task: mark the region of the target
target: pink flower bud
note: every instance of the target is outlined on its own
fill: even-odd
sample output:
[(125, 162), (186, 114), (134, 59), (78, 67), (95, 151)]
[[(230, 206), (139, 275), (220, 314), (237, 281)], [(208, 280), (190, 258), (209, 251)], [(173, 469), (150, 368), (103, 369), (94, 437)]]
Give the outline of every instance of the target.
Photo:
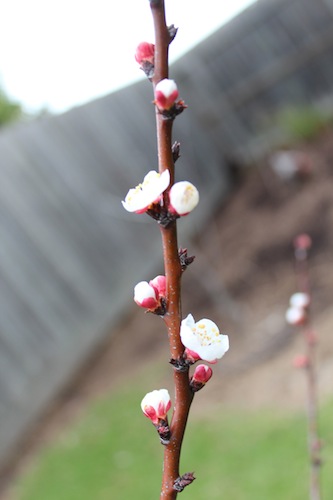
[(211, 368), (206, 365), (202, 364), (199, 364), (195, 369), (192, 379), (193, 380), (202, 384), (205, 384), (209, 381), (212, 376), (213, 372)]
[(152, 64), (154, 64), (154, 56), (155, 48), (154, 44), (153, 44), (146, 42), (141, 42), (138, 46), (135, 53), (135, 60), (136, 60), (138, 64), (142, 65), (143, 63), (148, 62)]
[(309, 359), (307, 356), (303, 355), (297, 355), (296, 357), (295, 355), (293, 362), (293, 366), (296, 368), (307, 368), (309, 364)]
[(140, 281), (134, 288), (134, 300), (140, 307), (145, 308), (149, 310), (155, 310), (159, 305), (158, 294), (157, 290), (146, 281)]
[(175, 213), (181, 216), (187, 215), (189, 213), (196, 207), (199, 201), (199, 193), (196, 187), (191, 183), (187, 181), (176, 182), (170, 189), (169, 196), (170, 204), (169, 209), (171, 213)]
[(159, 275), (149, 282), (149, 285), (153, 287), (156, 290), (159, 297), (165, 297), (166, 295), (166, 277), (163, 275)]
[(301, 234), (296, 237), (295, 238), (293, 242), (295, 249), (307, 250), (311, 247), (312, 243), (312, 241), (309, 235), (305, 234)]
[(141, 407), (144, 414), (151, 420), (154, 425), (158, 425), (159, 420), (167, 421), (167, 413), (171, 406), (171, 402), (169, 394), (166, 389), (161, 389), (159, 390), (155, 390), (151, 392), (146, 394), (141, 403)]
[(167, 79), (163, 79), (156, 85), (155, 90), (155, 103), (160, 111), (168, 110), (174, 105), (179, 95), (177, 86), (174, 80)]

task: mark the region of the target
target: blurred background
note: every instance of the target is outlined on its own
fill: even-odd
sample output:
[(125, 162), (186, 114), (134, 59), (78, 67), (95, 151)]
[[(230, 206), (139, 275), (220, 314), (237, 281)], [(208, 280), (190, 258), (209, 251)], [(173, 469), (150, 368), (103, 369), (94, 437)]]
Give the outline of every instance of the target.
[[(7, 500), (61, 500), (157, 498), (163, 457), (153, 429), (141, 413), (140, 402), (145, 393), (161, 386), (173, 391), (163, 320), (138, 310), (132, 300), (134, 284), (163, 273), (159, 229), (149, 217), (127, 214), (120, 205), (129, 188), (139, 183), (148, 170), (157, 168), (155, 122), (151, 84), (144, 79), (122, 69), (128, 67), (140, 74), (133, 57), (136, 44), (143, 39), (153, 40), (149, 7), (141, 5), (144, 16), (132, 26), (127, 14), (116, 10), (105, 23), (104, 2), (72, 7), (78, 26), (72, 24), (60, 8), (36, 1), (26, 10), (43, 28), (33, 45), (45, 60), (43, 75), (38, 75), (33, 46), (30, 53), (24, 42), (24, 23), (1, 43), (0, 144), (0, 497)], [(231, 350), (214, 368), (214, 378), (195, 398), (182, 455), (183, 470), (194, 470), (198, 480), (181, 494), (185, 499), (302, 500), (308, 496), (308, 466), (305, 407), (307, 390), (303, 371), (293, 367), (293, 358), (304, 351), (301, 335), (284, 321), (289, 298), (297, 289), (292, 241), (297, 234), (308, 233), (313, 243), (309, 258), (313, 323), (318, 336), (318, 395), (320, 406), (320, 432), (324, 443), (322, 480), (325, 499), (333, 492), (333, 435), (330, 421), (333, 407), (332, 272), (333, 170), (333, 0), (262, 0), (235, 3), (234, 10), (223, 10), (219, 1), (204, 10), (186, 1), (179, 10), (173, 1), (166, 2), (168, 21), (181, 28), (171, 47), (171, 75), (189, 108), (175, 122), (173, 138), (181, 143), (181, 157), (176, 164), (176, 180), (191, 180), (200, 190), (200, 205), (191, 215), (179, 221), (179, 245), (197, 257), (183, 277), (183, 315), (212, 318), (230, 338)], [(51, 74), (47, 64), (49, 52), (53, 72), (62, 55), (62, 33), (70, 56), (70, 70)], [(100, 45), (111, 50), (108, 56), (92, 44), (96, 37), (82, 20), (90, 17), (92, 26), (102, 21)], [(19, 78), (12, 71), (8, 55), (24, 71)], [(8, 19), (23, 5), (13, 1)], [(98, 73), (96, 59), (102, 61), (106, 73)], [(90, 46), (81, 46), (75, 29)], [(103, 81), (105, 88), (93, 85), (94, 78)], [(46, 45), (49, 28), (54, 46)], [(130, 31), (137, 37), (127, 48)], [(26, 65), (17, 63), (22, 55)]]

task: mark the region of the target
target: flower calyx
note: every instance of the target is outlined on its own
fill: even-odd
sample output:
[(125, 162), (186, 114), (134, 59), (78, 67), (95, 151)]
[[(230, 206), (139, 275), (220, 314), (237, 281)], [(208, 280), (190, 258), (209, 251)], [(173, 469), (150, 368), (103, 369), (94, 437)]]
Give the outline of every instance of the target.
[(190, 484), (196, 479), (193, 472), (188, 472), (177, 478), (174, 482), (173, 489), (177, 491), (178, 492), (182, 492), (186, 486)]
[(146, 213), (151, 217), (160, 225), (165, 228), (178, 219), (180, 216), (176, 214), (170, 213), (165, 206), (155, 204), (150, 208), (148, 209)]

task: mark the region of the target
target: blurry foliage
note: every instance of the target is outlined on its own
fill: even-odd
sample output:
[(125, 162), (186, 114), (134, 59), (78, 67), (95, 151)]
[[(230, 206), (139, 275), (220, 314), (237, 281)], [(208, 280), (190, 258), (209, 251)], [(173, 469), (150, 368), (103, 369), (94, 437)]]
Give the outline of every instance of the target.
[(314, 138), (323, 131), (326, 127), (332, 123), (332, 114), (328, 115), (313, 107), (309, 106), (304, 106), (302, 107), (289, 107), (282, 110), (278, 116), (278, 122), (280, 126), (290, 139), (295, 140), (309, 140)]
[(18, 120), (22, 117), (23, 113), (22, 108), (20, 104), (10, 100), (2, 89), (0, 87), (0, 128), (2, 128), (6, 125), (10, 123)]

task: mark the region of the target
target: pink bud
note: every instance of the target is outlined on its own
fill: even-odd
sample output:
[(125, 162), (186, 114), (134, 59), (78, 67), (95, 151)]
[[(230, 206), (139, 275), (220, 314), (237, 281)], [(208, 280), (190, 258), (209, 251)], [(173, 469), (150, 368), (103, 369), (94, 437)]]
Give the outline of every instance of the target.
[(203, 388), (205, 384), (209, 381), (212, 376), (213, 372), (211, 368), (203, 364), (201, 364), (196, 367), (193, 376), (190, 381), (190, 388), (191, 386), (193, 392), (196, 392)]
[(206, 384), (210, 379), (212, 376), (213, 372), (211, 368), (206, 365), (202, 364), (199, 364), (195, 369), (192, 380), (193, 380), (202, 384)]
[(151, 420), (154, 425), (158, 425), (159, 420), (167, 421), (167, 413), (171, 406), (171, 402), (169, 394), (166, 389), (161, 389), (159, 390), (155, 390), (151, 392), (146, 394), (141, 403), (141, 407), (144, 414)]
[(165, 297), (166, 295), (166, 277), (163, 275), (159, 275), (149, 282), (149, 285), (153, 287), (156, 290), (159, 297)]
[(174, 80), (167, 79), (163, 79), (156, 85), (155, 90), (155, 103), (161, 111), (165, 110), (169, 110), (175, 103), (179, 95), (177, 86)]
[(191, 183), (187, 181), (182, 181), (174, 184), (171, 188), (169, 194), (170, 204), (169, 209), (171, 213), (175, 213), (181, 216), (187, 215), (189, 213), (196, 207), (199, 201), (199, 193), (196, 187)]
[(301, 234), (296, 237), (295, 238), (293, 242), (295, 249), (307, 250), (311, 247), (312, 243), (312, 241), (309, 235), (305, 234)]
[(135, 60), (141, 65), (146, 62), (148, 62), (152, 64), (154, 64), (154, 56), (155, 48), (154, 44), (153, 44), (146, 42), (141, 42), (138, 46), (135, 53)]
[(309, 364), (309, 359), (307, 356), (303, 355), (296, 355), (293, 361), (293, 366), (296, 368), (307, 368)]
[(157, 290), (146, 281), (140, 281), (134, 288), (134, 301), (141, 307), (145, 308), (149, 310), (155, 310), (159, 305), (158, 294)]

